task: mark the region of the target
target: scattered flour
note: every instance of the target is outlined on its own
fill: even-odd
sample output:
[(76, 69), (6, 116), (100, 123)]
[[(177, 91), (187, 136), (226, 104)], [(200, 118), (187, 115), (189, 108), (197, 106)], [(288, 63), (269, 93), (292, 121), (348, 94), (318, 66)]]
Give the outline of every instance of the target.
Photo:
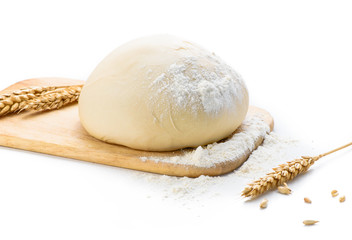
[(216, 177), (202, 176), (197, 178), (177, 177), (147, 173), (137, 173), (139, 179), (148, 181), (148, 183), (160, 190), (165, 198), (173, 198), (186, 201), (193, 201), (201, 196), (214, 197), (216, 194), (218, 189), (222, 188), (229, 189), (227, 192), (240, 196), (240, 192), (247, 183), (270, 172), (272, 168), (280, 164), (293, 159), (297, 156), (296, 153), (300, 152), (302, 147), (298, 143), (298, 141), (283, 137), (273, 132), (266, 135), (263, 144), (254, 151), (243, 165), (234, 171), (228, 174)]
[(271, 134), (266, 135), (265, 139), (262, 145), (257, 148), (250, 156), (246, 162), (238, 169), (234, 173), (238, 176), (242, 176), (247, 177), (251, 176), (256, 178), (264, 175), (279, 163), (283, 163), (292, 159), (285, 159), (285, 156), (289, 153), (285, 152), (288, 147), (293, 145), (298, 142), (292, 139), (284, 138), (280, 136), (274, 132), (269, 133)]
[(260, 138), (264, 138), (266, 134), (270, 131), (269, 125), (258, 115), (252, 115), (244, 120), (240, 128), (237, 132), (222, 142), (209, 144), (205, 146), (200, 146), (195, 149), (184, 149), (180, 155), (169, 157), (141, 157), (140, 159), (144, 161), (151, 160), (157, 162), (180, 164), (201, 167), (213, 167), (217, 164), (237, 159), (242, 156), (254, 150), (256, 141)]
[(154, 174), (150, 173), (138, 173), (138, 177), (141, 177), (146, 180), (150, 183), (155, 184), (159, 189), (161, 186), (163, 197), (168, 198), (172, 198), (192, 200), (198, 196), (206, 194), (210, 187), (220, 183), (224, 180), (220, 177), (211, 177), (203, 175), (197, 178), (179, 177), (175, 177), (171, 176)]
[(244, 83), (240, 75), (216, 56), (211, 54), (206, 54), (204, 62), (204, 57), (184, 57), (180, 63), (175, 63), (170, 65), (166, 72), (161, 74), (151, 83), (150, 87), (157, 95), (151, 95), (150, 100), (155, 105), (154, 99), (159, 99), (159, 94), (165, 94), (169, 102), (175, 103), (175, 105), (181, 109), (190, 109), (192, 113), (197, 114), (201, 108), (206, 114), (215, 115), (222, 110), (228, 108), (233, 105), (234, 99), (242, 100)]

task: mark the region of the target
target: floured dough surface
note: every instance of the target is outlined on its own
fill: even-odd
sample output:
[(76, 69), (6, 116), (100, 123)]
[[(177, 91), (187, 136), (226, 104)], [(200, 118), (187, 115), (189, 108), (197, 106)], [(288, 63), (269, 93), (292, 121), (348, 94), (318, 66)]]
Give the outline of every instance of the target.
[(248, 93), (242, 78), (230, 67), (215, 55), (194, 44), (169, 35), (159, 35), (134, 40), (116, 49), (99, 64), (89, 78), (83, 88), (79, 101), (80, 118), (83, 126), (91, 135), (106, 142), (124, 145), (132, 148), (151, 151), (168, 151), (188, 147), (196, 147), (218, 141), (230, 135), (241, 124), (248, 110)]

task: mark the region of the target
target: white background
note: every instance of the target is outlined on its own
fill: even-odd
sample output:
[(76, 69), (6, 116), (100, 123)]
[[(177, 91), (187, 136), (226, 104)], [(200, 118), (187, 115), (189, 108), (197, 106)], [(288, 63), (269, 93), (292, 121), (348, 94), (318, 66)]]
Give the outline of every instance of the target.
[[(159, 33), (170, 33), (198, 43), (222, 57), (244, 77), (250, 92), (251, 104), (265, 108), (274, 116), (276, 133), (301, 140), (312, 152), (300, 153), (304, 155), (323, 152), (352, 141), (352, 116), (351, 112), (352, 94), (352, 5), (350, 1), (220, 1), (153, 1), (88, 1), (15, 1), (1, 0), (0, 8), (0, 89), (27, 78), (52, 76), (86, 79), (99, 61), (119, 45), (134, 38)], [(269, 207), (263, 211), (258, 208), (259, 200), (247, 202), (238, 197), (242, 186), (219, 186), (216, 197), (205, 197), (212, 193), (195, 196), (193, 200), (165, 199), (163, 189), (137, 177), (134, 171), (88, 163), (0, 147), (0, 239), (200, 239), (279, 238), (292, 239), (296, 237), (308, 239), (323, 237), (351, 238), (352, 194), (351, 185), (352, 149), (348, 149), (320, 160), (311, 172), (290, 183), (295, 192), (290, 196), (283, 196), (273, 192), (266, 195), (269, 200)], [(335, 188), (346, 195), (346, 202), (342, 204), (330, 197), (330, 191)], [(321, 220), (316, 226), (304, 227), (302, 221), (308, 218)], [(301, 200), (308, 195), (314, 203), (308, 206)]]

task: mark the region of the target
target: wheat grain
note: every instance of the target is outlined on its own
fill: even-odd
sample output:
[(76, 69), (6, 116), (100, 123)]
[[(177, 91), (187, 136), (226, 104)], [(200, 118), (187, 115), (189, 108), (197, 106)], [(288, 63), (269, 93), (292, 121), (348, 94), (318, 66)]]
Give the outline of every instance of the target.
[(341, 196), (339, 199), (339, 202), (342, 202), (340, 203), (345, 202), (345, 198), (346, 200), (345, 196)]
[[(19, 89), (9, 93), (5, 93), (0, 95), (0, 116), (6, 115), (6, 114), (19, 112), (29, 108), (28, 105), (36, 99), (44, 95), (53, 93), (57, 92), (58, 93), (64, 89), (81, 88), (83, 85), (77, 85), (73, 86), (57, 86), (35, 87), (31, 87)], [(76, 91), (74, 94), (76, 95)]]
[(335, 197), (339, 195), (338, 191), (336, 190), (332, 190), (331, 193), (332, 197)]
[(313, 225), (319, 222), (320, 221), (312, 220), (304, 220), (303, 223), (305, 225)]
[(267, 207), (268, 201), (267, 199), (263, 199), (259, 206), (260, 206), (261, 209), (263, 209)]
[(309, 198), (305, 197), (304, 200), (305, 203), (307, 203), (311, 204), (312, 202)]
[(273, 189), (281, 185), (286, 182), (290, 181), (298, 175), (307, 171), (316, 161), (325, 156), (342, 149), (352, 145), (352, 142), (345, 145), (335, 149), (323, 154), (313, 157), (303, 156), (299, 159), (298, 159), (282, 164), (275, 168), (273, 168), (273, 172), (268, 173), (267, 175), (251, 183), (246, 186), (241, 195), (245, 197), (249, 197), (254, 198), (271, 189)]
[(289, 188), (288, 187), (286, 183), (282, 183), (285, 185), (283, 186), (278, 186), (278, 192), (282, 194), (287, 194), (285, 195), (291, 194), (291, 189)]

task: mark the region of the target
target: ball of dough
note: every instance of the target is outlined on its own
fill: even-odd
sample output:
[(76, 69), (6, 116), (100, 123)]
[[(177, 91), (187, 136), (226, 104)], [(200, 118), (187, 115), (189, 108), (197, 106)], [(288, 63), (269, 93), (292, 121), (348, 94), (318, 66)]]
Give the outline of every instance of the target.
[(225, 138), (235, 131), (244, 119), (248, 109), (248, 94), (247, 89), (241, 77), (218, 57), (197, 45), (169, 35), (158, 35), (138, 39), (118, 47), (99, 64), (90, 76), (83, 88), (79, 100), (79, 113), (82, 124), (89, 134), (108, 143), (118, 144), (141, 150), (156, 151), (167, 151), (208, 144)]

